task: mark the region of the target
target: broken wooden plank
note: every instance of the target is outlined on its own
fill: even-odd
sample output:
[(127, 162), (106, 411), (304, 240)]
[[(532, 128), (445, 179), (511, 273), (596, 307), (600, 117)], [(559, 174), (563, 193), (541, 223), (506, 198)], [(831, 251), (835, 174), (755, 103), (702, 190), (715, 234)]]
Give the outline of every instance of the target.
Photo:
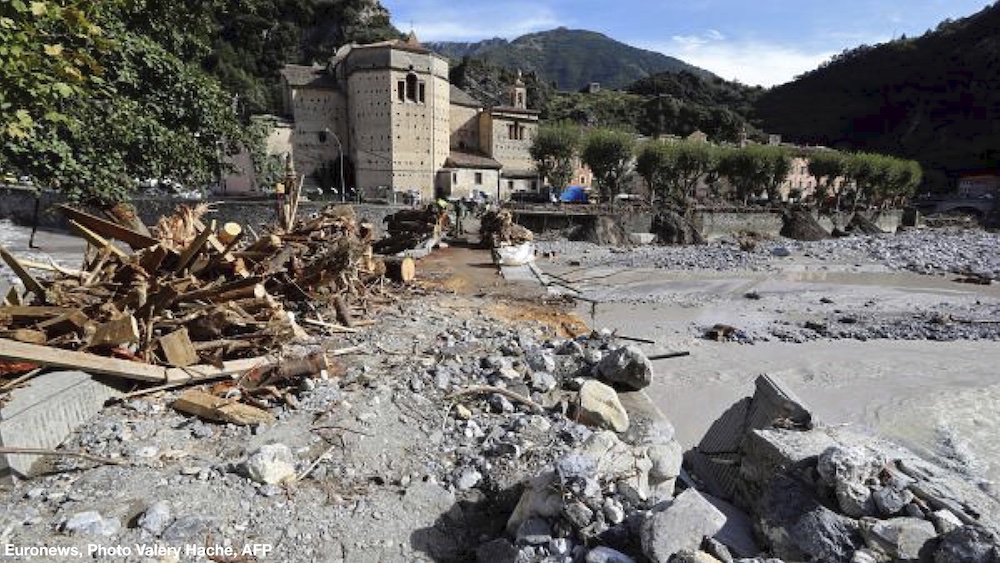
[(3, 299), (2, 306), (19, 306), (23, 304), (20, 292), (18, 290), (16, 286), (11, 286), (8, 290), (6, 294)]
[(97, 233), (78, 222), (74, 220), (69, 220), (70, 227), (90, 244), (97, 249), (107, 249), (112, 253), (122, 259), (126, 259), (128, 255), (122, 250), (106, 239)]
[(88, 353), (53, 348), (18, 342), (7, 339), (0, 339), (0, 358), (35, 363), (49, 366), (80, 370), (97, 374), (101, 374), (135, 380), (162, 383), (167, 381), (167, 369), (159, 366), (100, 356)]
[(139, 266), (152, 275), (157, 271), (169, 253), (168, 249), (162, 245), (157, 244), (145, 251), (139, 260)]
[(250, 425), (271, 423), (275, 421), (275, 417), (270, 413), (261, 409), (240, 403), (233, 399), (223, 399), (200, 390), (193, 389), (187, 391), (170, 405), (176, 410), (210, 420), (241, 425)]
[(20, 279), (28, 291), (35, 294), (41, 299), (45, 299), (45, 291), (43, 287), (11, 253), (4, 247), (0, 244), (0, 257)]
[(59, 336), (65, 334), (82, 330), (90, 319), (86, 314), (79, 310), (71, 310), (56, 317), (37, 324), (36, 328), (46, 331), (50, 337)]
[(215, 225), (213, 221), (210, 227), (201, 229), (197, 236), (181, 254), (177, 265), (174, 269), (175, 273), (183, 271), (203, 249), (209, 238), (213, 236)]
[(26, 268), (60, 273), (69, 276), (80, 276), (84, 274), (82, 271), (74, 269), (61, 267), (53, 263), (49, 264), (27, 260), (20, 260), (21, 264)]
[(17, 329), (10, 331), (3, 332), (3, 337), (22, 342), (33, 344), (44, 345), (48, 340), (45, 332), (33, 329)]
[(113, 347), (131, 344), (138, 344), (141, 337), (136, 318), (132, 315), (126, 315), (119, 318), (98, 325), (94, 335), (89, 339), (88, 347), (112, 346)]
[(151, 247), (160, 243), (157, 239), (121, 225), (64, 205), (55, 206), (70, 220), (87, 229), (93, 233), (103, 237), (119, 240), (127, 244), (134, 250), (138, 250)]
[(175, 331), (160, 338), (159, 343), (169, 364), (176, 367), (185, 367), (195, 364), (199, 361), (199, 357), (191, 341), (186, 328), (183, 327)]
[(75, 310), (63, 307), (47, 306), (20, 306), (6, 306), (0, 307), (0, 319), (4, 319), (9, 318), (15, 322), (23, 321), (27, 321), (57, 317), (71, 312)]

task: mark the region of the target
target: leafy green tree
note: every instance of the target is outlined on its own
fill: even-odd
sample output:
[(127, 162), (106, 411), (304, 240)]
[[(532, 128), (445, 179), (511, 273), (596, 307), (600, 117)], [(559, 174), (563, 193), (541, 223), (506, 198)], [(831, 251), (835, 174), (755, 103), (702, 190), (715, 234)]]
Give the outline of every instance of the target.
[(564, 121), (553, 124), (542, 125), (538, 130), (529, 151), (536, 164), (538, 174), (547, 179), (552, 186), (560, 190), (564, 189), (572, 179), (574, 170), (573, 165), (573, 159), (580, 145), (581, 135), (579, 128), (568, 122)]
[[(59, 8), (66, 19), (87, 21), (86, 33), (98, 38), (82, 60), (76, 57), (77, 48), (52, 49), (50, 35), (30, 35), (33, 23), (24, 18), (11, 24), (22, 33), (22, 42), (44, 53), (55, 53), (74, 62), (56, 68), (3, 70), (16, 75), (12, 87), (4, 82), (3, 96), (11, 113), (32, 115), (31, 128), (6, 127), (7, 141), (0, 146), (0, 164), (30, 175), (42, 184), (60, 188), (73, 197), (122, 200), (139, 177), (168, 177), (192, 186), (205, 186), (219, 176), (223, 146), (236, 147), (243, 142), (244, 131), (231, 107), (231, 96), (195, 62), (180, 59), (173, 50), (194, 53), (205, 51), (198, 40), (187, 44), (182, 37), (169, 36), (160, 44), (156, 25), (141, 22), (145, 9), (165, 20), (173, 4), (164, 0), (134, 0), (111, 2), (77, 0), (70, 8), (55, 2), (32, 3), (29, 13), (53, 11)], [(79, 76), (68, 95), (42, 102), (28, 100), (32, 91), (45, 89), (46, 76), (31, 78), (40, 71), (64, 78)], [(185, 21), (194, 30), (210, 24), (198, 21), (205, 13), (184, 11), (192, 6), (176, 5), (173, 21)], [(42, 120), (32, 117), (44, 110)]]
[(581, 154), (582, 161), (590, 168), (598, 182), (601, 192), (602, 199), (613, 201), (620, 191), (621, 184), (628, 172), (634, 151), (635, 143), (633, 136), (626, 132), (609, 129), (595, 129), (585, 137)]
[(751, 196), (760, 196), (771, 180), (771, 172), (762, 146), (752, 145), (746, 147), (729, 149), (721, 156), (719, 164), (719, 173), (728, 180), (735, 190), (737, 199), (746, 204)]
[(709, 144), (685, 141), (672, 143), (654, 142), (643, 145), (637, 159), (637, 171), (647, 182), (653, 192), (662, 200), (685, 204), (692, 199), (698, 183), (715, 165), (714, 151)]
[(636, 162), (636, 171), (643, 179), (658, 202), (677, 203), (680, 194), (675, 190), (675, 184), (670, 176), (671, 171), (675, 168), (673, 160), (675, 156), (665, 143), (657, 141), (648, 141), (639, 147)]
[(780, 190), (781, 185), (785, 182), (792, 168), (792, 160), (791, 155), (787, 149), (781, 147), (764, 145), (747, 148), (758, 158), (763, 169), (764, 185), (769, 204), (775, 205), (781, 201)]
[(831, 150), (819, 150), (809, 154), (807, 168), (809, 173), (816, 181), (817, 198), (821, 201), (832, 195), (833, 186), (836, 178), (844, 176), (845, 171), (845, 159), (842, 153)]
[(36, 138), (40, 129), (68, 123), (72, 120), (65, 110), (65, 106), (103, 84), (103, 67), (99, 59), (112, 45), (98, 22), (101, 13), (119, 2), (108, 2), (59, 0), (39, 1), (10, 0), (0, 3), (0, 143), (23, 142)]

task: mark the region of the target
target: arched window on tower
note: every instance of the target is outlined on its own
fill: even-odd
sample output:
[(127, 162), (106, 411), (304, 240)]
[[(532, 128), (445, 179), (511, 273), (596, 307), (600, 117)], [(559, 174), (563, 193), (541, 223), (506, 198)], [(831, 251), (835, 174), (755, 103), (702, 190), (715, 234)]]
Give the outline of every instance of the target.
[(411, 73), (406, 76), (406, 97), (408, 101), (417, 101), (417, 96), (418, 82), (416, 74)]

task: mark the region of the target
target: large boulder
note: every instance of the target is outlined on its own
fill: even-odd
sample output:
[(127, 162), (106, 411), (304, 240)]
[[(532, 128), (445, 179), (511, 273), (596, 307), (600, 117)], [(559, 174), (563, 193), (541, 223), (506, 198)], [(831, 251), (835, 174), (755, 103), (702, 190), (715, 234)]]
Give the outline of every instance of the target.
[(647, 516), (641, 527), (641, 541), (643, 553), (654, 563), (668, 563), (674, 555), (683, 550), (697, 551), (705, 537), (712, 537), (725, 526), (726, 516), (694, 489), (689, 489), (676, 497), (673, 502), (662, 511), (654, 511)]
[(937, 548), (934, 553), (934, 563), (1000, 563), (1000, 538), (997, 534), (978, 525), (965, 525), (941, 536)]
[(843, 513), (854, 518), (873, 515), (877, 512), (878, 508), (872, 496), (870, 485), (877, 483), (876, 477), (886, 462), (885, 459), (861, 447), (832, 446), (819, 455), (817, 470), (824, 484), (834, 491), (840, 508)]
[(658, 243), (670, 245), (680, 245), (701, 244), (705, 242), (704, 238), (694, 224), (674, 209), (663, 209), (654, 216), (651, 226), (651, 232), (656, 235)]
[(651, 362), (639, 348), (634, 346), (625, 346), (606, 354), (594, 369), (595, 375), (604, 382), (619, 385), (630, 390), (638, 391), (650, 385), (653, 374), (653, 367)]
[(937, 533), (932, 523), (924, 519), (908, 517), (900, 517), (887, 520), (878, 520), (871, 518), (866, 518), (861, 521), (861, 530), (867, 546), (871, 549), (884, 555), (894, 560), (905, 561), (925, 561), (929, 559), (934, 546), (931, 542), (936, 537)]
[(774, 555), (782, 559), (792, 561), (820, 561), (832, 563), (850, 563), (854, 552), (864, 544), (856, 521), (829, 510), (818, 501), (811, 490), (797, 480), (785, 475), (780, 475), (773, 479), (759, 506), (759, 529), (768, 542)]
[(579, 392), (577, 407), (578, 421), (583, 424), (599, 428), (610, 429), (620, 433), (629, 430), (629, 417), (616, 392), (613, 388), (598, 381), (590, 380), (584, 383)]
[(802, 241), (816, 241), (830, 238), (831, 234), (824, 229), (818, 222), (809, 209), (802, 207), (793, 207), (782, 214), (782, 227), (780, 231), (780, 235), (792, 239)]

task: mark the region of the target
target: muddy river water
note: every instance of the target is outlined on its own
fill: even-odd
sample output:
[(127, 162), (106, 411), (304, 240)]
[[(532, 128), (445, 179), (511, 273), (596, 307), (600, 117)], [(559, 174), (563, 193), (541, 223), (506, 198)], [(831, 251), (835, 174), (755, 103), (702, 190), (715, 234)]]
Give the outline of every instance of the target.
[[(954, 341), (821, 339), (803, 343), (773, 341), (748, 344), (714, 342), (700, 338), (701, 330), (719, 322), (750, 329), (784, 321), (796, 323), (815, 314), (821, 302), (848, 307), (872, 306), (886, 313), (961, 305), (974, 312), (977, 305), (1000, 301), (1000, 287), (959, 284), (948, 278), (889, 272), (875, 265), (820, 266), (802, 261), (791, 261), (774, 272), (697, 273), (656, 270), (574, 269), (551, 267), (566, 278), (588, 280), (575, 284), (589, 296), (606, 302), (581, 305), (579, 313), (597, 326), (656, 341), (657, 345), (642, 345), (648, 353), (689, 349), (690, 357), (655, 361), (656, 377), (648, 392), (674, 426), (683, 445), (694, 445), (716, 417), (733, 402), (753, 392), (753, 381), (762, 372), (780, 376), (827, 424), (851, 423), (861, 425), (929, 455), (941, 456), (995, 481), (1000, 480), (1000, 342), (979, 340)], [(744, 296), (749, 292), (772, 304), (764, 307)]]

